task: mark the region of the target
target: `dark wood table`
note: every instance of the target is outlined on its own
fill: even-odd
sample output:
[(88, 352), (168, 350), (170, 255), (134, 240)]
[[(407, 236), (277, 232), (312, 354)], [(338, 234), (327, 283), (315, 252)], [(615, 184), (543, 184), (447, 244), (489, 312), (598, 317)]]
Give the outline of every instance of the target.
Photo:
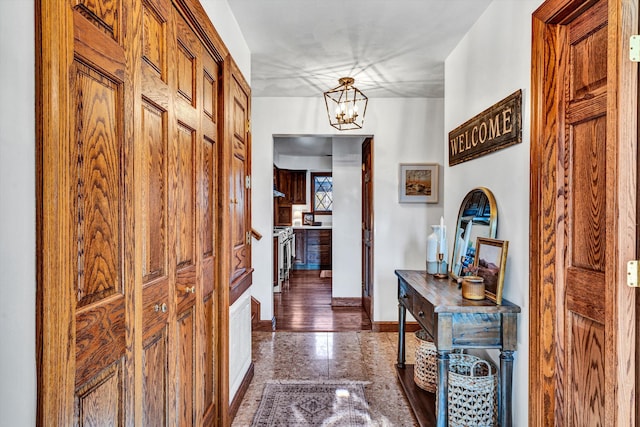
[[(437, 279), (423, 271), (413, 270), (395, 270), (398, 280), (399, 326), (397, 371), (399, 379), (412, 408), (421, 426), (433, 426), (435, 420), (438, 427), (446, 427), (448, 423), (448, 375), (449, 353), (454, 349), (488, 348), (500, 349), (500, 363), (498, 401), (499, 408), (498, 424), (503, 427), (510, 427), (512, 423), (511, 392), (513, 369), (513, 353), (516, 349), (517, 339), (517, 315), (520, 311), (520, 307), (503, 299), (500, 306), (488, 300), (474, 301), (462, 298), (461, 291), (456, 283), (446, 279)], [(437, 421), (433, 412), (428, 410), (434, 399), (434, 395), (418, 388), (413, 381), (413, 365), (405, 365), (405, 331), (407, 310), (432, 337), (438, 353), (438, 396)]]

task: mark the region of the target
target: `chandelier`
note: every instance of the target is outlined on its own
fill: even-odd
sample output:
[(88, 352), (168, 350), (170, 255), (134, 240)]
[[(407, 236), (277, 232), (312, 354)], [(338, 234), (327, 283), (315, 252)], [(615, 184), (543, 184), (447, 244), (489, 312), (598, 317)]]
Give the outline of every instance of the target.
[(368, 99), (361, 91), (354, 86), (354, 79), (350, 77), (339, 78), (340, 85), (324, 93), (325, 102), (330, 125), (339, 130), (349, 130), (362, 128), (367, 105)]

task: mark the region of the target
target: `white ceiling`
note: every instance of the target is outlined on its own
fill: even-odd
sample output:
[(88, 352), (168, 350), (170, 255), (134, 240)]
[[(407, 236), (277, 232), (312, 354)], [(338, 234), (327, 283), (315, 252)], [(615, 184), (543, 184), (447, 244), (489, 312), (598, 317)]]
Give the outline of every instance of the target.
[(355, 77), (355, 86), (369, 97), (444, 97), (444, 60), (466, 32), (486, 9), (492, 0), (228, 0), (251, 52), (252, 68), (251, 84), (253, 97), (315, 97), (337, 85), (340, 77)]
[(274, 153), (279, 154), (293, 156), (308, 156), (315, 157), (330, 156), (332, 153), (332, 142), (333, 138), (331, 136), (313, 135), (300, 136), (292, 135), (274, 135)]

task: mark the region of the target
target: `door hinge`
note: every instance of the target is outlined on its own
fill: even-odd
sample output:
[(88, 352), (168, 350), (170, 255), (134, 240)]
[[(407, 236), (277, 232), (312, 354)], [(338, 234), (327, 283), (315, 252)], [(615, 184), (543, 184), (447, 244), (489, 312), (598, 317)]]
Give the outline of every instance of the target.
[(629, 57), (632, 62), (640, 62), (640, 35), (633, 35), (630, 37), (629, 52)]
[(250, 131), (250, 120), (247, 120), (246, 123), (246, 132), (249, 133)]
[(247, 175), (245, 179), (245, 185), (246, 189), (251, 189), (251, 176), (249, 175)]
[(251, 245), (251, 232), (247, 231), (246, 234), (246, 243), (247, 245)]
[(639, 271), (638, 268), (638, 260), (631, 260), (633, 261), (628, 261), (627, 266), (627, 285), (630, 287), (640, 287), (640, 279), (638, 275)]

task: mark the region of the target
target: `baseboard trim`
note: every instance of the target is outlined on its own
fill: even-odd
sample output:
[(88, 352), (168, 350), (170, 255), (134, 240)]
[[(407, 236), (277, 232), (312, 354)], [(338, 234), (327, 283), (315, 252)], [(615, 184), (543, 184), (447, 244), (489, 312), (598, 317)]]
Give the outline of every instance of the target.
[(235, 395), (230, 405), (228, 411), (229, 415), (230, 423), (232, 423), (235, 417), (243, 399), (249, 387), (254, 375), (254, 366), (253, 361), (249, 367), (238, 390)]
[(342, 298), (334, 297), (336, 298), (332, 298), (331, 303), (332, 307), (362, 307), (362, 298), (358, 297)]
[[(399, 328), (398, 322), (372, 322), (372, 332), (398, 332)], [(407, 322), (405, 328), (405, 332), (414, 332), (420, 330), (421, 328), (419, 324), (415, 322)]]

